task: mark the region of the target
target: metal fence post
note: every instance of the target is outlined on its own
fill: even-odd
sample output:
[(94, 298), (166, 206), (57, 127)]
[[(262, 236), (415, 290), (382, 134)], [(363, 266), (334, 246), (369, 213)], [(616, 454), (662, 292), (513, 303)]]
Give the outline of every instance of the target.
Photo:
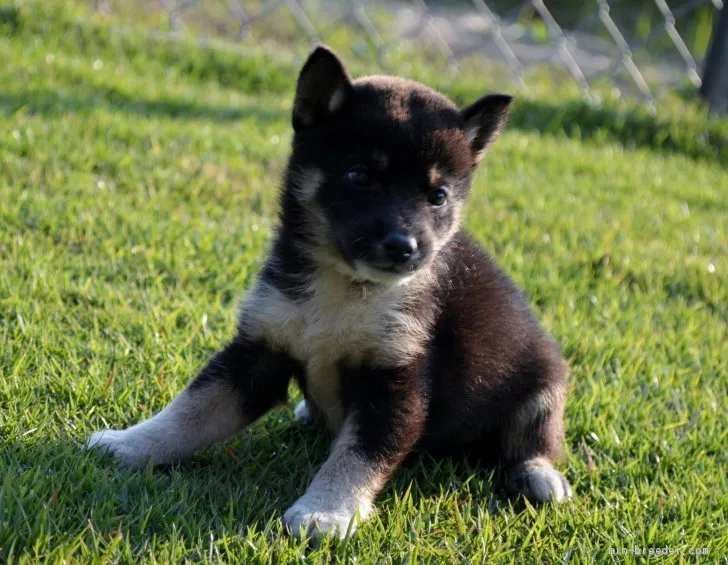
[(701, 96), (708, 102), (711, 113), (728, 113), (728, 5), (724, 5), (714, 28), (709, 51), (704, 70), (704, 74), (700, 92)]

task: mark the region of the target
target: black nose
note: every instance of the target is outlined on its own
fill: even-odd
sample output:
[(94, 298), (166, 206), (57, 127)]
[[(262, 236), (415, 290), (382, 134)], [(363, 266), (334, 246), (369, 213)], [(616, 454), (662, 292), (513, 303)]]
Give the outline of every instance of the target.
[(400, 264), (409, 261), (417, 252), (417, 241), (414, 237), (398, 232), (391, 232), (383, 239), (382, 244), (385, 252), (388, 258), (396, 264)]

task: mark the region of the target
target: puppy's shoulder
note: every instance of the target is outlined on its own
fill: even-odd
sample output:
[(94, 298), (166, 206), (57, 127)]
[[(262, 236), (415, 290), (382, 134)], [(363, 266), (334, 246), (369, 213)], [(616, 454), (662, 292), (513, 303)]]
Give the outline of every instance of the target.
[(476, 335), (482, 333), (487, 336), (497, 330), (505, 336), (517, 334), (524, 335), (538, 329), (538, 323), (532, 314), (526, 298), (513, 282), (495, 262), (484, 249), (467, 234), (461, 232), (454, 237), (449, 249), (446, 264), (440, 275), (439, 300), (442, 305), (443, 316), (452, 324)]
[(521, 293), (512, 281), (500, 268), (483, 247), (478, 244), (472, 237), (461, 230), (453, 239), (448, 250), (444, 268), (441, 273), (441, 286), (453, 296), (466, 295), (482, 295), (493, 294), (495, 298), (501, 298), (505, 295), (512, 295), (512, 299), (522, 299)]

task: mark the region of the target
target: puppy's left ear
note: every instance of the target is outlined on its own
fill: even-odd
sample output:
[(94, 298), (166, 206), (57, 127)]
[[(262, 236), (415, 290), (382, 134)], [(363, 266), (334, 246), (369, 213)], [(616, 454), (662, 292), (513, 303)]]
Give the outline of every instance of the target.
[(305, 63), (298, 78), (292, 117), (294, 130), (299, 131), (320, 122), (325, 120), (340, 109), (353, 92), (353, 87), (344, 66), (334, 52), (320, 44), (311, 54)]
[(487, 152), (490, 146), (503, 128), (506, 122), (509, 107), (513, 99), (512, 96), (501, 94), (492, 94), (484, 97), (462, 110), (461, 114), (465, 122), (465, 130), (476, 165)]

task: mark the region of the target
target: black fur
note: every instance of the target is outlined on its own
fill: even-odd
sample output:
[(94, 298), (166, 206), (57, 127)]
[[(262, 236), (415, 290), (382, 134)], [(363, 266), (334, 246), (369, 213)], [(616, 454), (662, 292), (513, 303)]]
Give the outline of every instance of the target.
[[(438, 453), (464, 450), (480, 452), (485, 459), (513, 464), (524, 458), (542, 456), (557, 460), (561, 454), (562, 433), (560, 413), (552, 415), (534, 412), (516, 461), (504, 456), (501, 443), (504, 430), (514, 409), (545, 389), (562, 386), (567, 370), (556, 343), (542, 330), (521, 294), (510, 280), (467, 235), (460, 233), (455, 238), (435, 289), (420, 306), (419, 316), (438, 318), (432, 329), (432, 338), (424, 355), (406, 367), (342, 366), (345, 405), (359, 415), (363, 405), (376, 413), (371, 425), (362, 425), (363, 450), (373, 453), (377, 442), (385, 443), (391, 436), (404, 433), (415, 434), (415, 442), (408, 438), (403, 443)], [(420, 412), (416, 418), (410, 412), (412, 405)]]
[[(437, 448), (459, 444), (473, 444), (482, 439), (486, 447), (493, 453), (500, 451), (489, 439), (500, 436), (514, 408), (545, 389), (562, 385), (566, 370), (556, 344), (540, 327), (521, 294), (510, 280), (471, 239), (461, 233), (454, 240), (448, 269), (443, 273), (437, 296), (441, 309), (429, 350), (428, 366), (432, 374), (428, 423), (422, 443)], [(547, 421), (540, 428), (547, 437), (534, 437), (530, 455), (559, 456), (560, 430)]]
[(248, 422), (253, 422), (273, 407), (286, 399), (289, 380), (294, 376), (300, 383), (304, 373), (302, 365), (285, 352), (273, 350), (262, 340), (248, 340), (241, 336), (213, 356), (202, 371), (189, 385), (189, 390), (193, 392), (222, 383), (233, 385), (229, 390), (237, 392), (240, 400), (240, 408)]

